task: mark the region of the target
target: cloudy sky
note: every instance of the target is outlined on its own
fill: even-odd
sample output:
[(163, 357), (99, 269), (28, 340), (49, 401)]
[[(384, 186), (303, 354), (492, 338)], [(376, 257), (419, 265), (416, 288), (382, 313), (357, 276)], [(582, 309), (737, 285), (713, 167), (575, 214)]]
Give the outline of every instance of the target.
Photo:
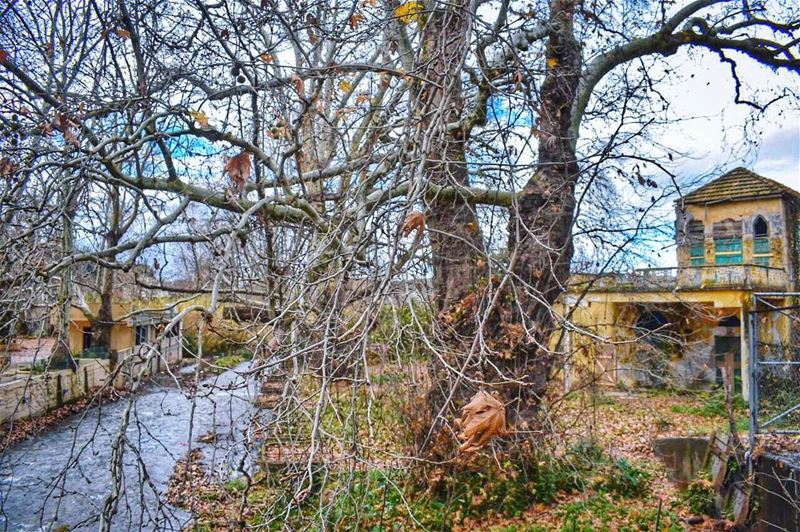
[[(743, 166), (800, 191), (800, 111), (797, 100), (786, 98), (758, 117), (754, 127), (744, 128), (749, 118), (754, 117), (754, 110), (748, 106), (735, 104), (735, 85), (728, 65), (722, 64), (713, 54), (705, 53), (691, 57), (686, 53), (678, 55), (669, 63), (683, 73), (682, 78), (667, 89), (675, 113), (683, 118), (698, 117), (675, 125), (665, 132), (664, 142), (692, 156), (677, 163), (676, 170), (685, 177), (713, 172), (715, 168), (730, 169), (737, 166)], [(738, 59), (740, 66), (740, 77), (743, 82), (743, 96), (759, 92), (790, 89), (800, 94), (800, 77), (795, 74), (777, 74), (746, 59)], [(744, 136), (758, 141), (754, 144), (743, 142)]]

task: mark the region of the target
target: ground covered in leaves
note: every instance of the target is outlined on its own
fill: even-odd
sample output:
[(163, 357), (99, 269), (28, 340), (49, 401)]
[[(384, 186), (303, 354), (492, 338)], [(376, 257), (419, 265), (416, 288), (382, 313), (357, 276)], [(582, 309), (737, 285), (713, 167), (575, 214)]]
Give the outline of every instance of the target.
[[(342, 529), (400, 530), (411, 529), (446, 530), (617, 531), (658, 530), (729, 530), (731, 524), (723, 516), (703, 515), (711, 512), (708, 490), (701, 483), (681, 492), (668, 479), (665, 467), (653, 451), (653, 441), (660, 437), (705, 435), (724, 430), (728, 424), (721, 393), (582, 391), (555, 403), (550, 413), (552, 435), (541, 442), (541, 448), (529, 449), (525, 460), (512, 459), (499, 445), (489, 446), (463, 460), (460, 474), (439, 474), (437, 467), (426, 467), (422, 480), (412, 460), (404, 460), (408, 447), (402, 435), (408, 424), (403, 403), (419, 391), (406, 381), (407, 367), (384, 368), (372, 382), (371, 390), (347, 385), (332, 390), (331, 406), (320, 413), (325, 434), (357, 435), (355, 447), (329, 447), (319, 455), (314, 483), (298, 492), (296, 482), (308, 464), (308, 455), (282, 469), (275, 452), (281, 445), (275, 442), (264, 444), (264, 467), (251, 479), (211, 479), (198, 461), (183, 465), (183, 476), (177, 474), (170, 487), (170, 503), (189, 508), (197, 515), (196, 530), (238, 529), (247, 525), (272, 529)], [(295, 451), (304, 444), (291, 438), (306, 429), (299, 420), (297, 434), (282, 433), (283, 442), (292, 441)], [(736, 423), (743, 425), (746, 414), (740, 403)], [(290, 458), (294, 451), (282, 455)]]

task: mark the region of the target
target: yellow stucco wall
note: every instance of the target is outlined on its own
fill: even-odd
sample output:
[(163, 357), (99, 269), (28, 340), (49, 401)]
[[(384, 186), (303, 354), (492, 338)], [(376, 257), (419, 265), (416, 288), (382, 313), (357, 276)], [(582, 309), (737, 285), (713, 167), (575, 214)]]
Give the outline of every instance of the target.
[[(686, 336), (687, 342), (698, 342), (713, 346), (720, 318), (736, 316), (741, 321), (740, 336), (742, 395), (747, 399), (750, 385), (747, 370), (750, 357), (747, 332), (748, 312), (752, 303), (752, 291), (743, 290), (696, 290), (671, 292), (591, 291), (582, 295), (574, 291), (566, 294), (555, 307), (556, 313), (563, 318), (569, 315), (570, 331), (560, 330), (553, 337), (551, 348), (567, 356), (570, 375), (564, 378), (569, 387), (585, 381), (588, 375), (596, 378), (600, 384), (617, 384), (616, 376), (597, 377), (597, 367), (605, 368), (612, 360), (615, 364), (630, 358), (636, 347), (633, 325), (636, 317), (631, 311), (639, 305), (661, 308), (684, 305), (688, 308), (683, 326), (690, 333)], [(784, 314), (776, 313), (772, 315), (759, 315), (759, 342), (785, 346), (791, 343), (790, 319)], [(771, 302), (776, 306), (789, 305), (794, 300), (775, 299)]]
[[(121, 322), (113, 325), (110, 349), (114, 351), (120, 351), (134, 347), (135, 337), (134, 328), (129, 325), (127, 316), (142, 306), (131, 304), (113, 304), (112, 309), (113, 320)], [(69, 330), (69, 343), (72, 353), (80, 353), (83, 349), (83, 331), (90, 326), (90, 321), (80, 309), (73, 307), (71, 311)], [(99, 303), (89, 303), (88, 307), (92, 313), (96, 313), (99, 307)], [(147, 308), (157, 308), (153, 306)]]
[[(679, 224), (692, 220), (703, 222), (705, 231), (705, 263), (712, 266), (715, 262), (715, 252), (713, 234), (713, 224), (729, 219), (742, 222), (742, 259), (745, 264), (753, 264), (753, 223), (757, 216), (761, 216), (769, 223), (770, 248), (771, 256), (769, 267), (783, 267), (788, 256), (784, 202), (781, 198), (768, 198), (710, 204), (688, 204), (683, 207), (683, 212), (678, 213)], [(678, 266), (689, 266), (689, 247), (679, 245), (677, 249)]]

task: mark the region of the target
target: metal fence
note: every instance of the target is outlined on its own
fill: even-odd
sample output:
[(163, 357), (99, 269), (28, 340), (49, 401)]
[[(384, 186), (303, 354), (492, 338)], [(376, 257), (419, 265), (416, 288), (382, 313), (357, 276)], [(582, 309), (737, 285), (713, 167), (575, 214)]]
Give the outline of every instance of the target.
[(750, 389), (750, 440), (752, 449), (758, 434), (800, 434), (800, 292), (754, 293), (748, 322)]

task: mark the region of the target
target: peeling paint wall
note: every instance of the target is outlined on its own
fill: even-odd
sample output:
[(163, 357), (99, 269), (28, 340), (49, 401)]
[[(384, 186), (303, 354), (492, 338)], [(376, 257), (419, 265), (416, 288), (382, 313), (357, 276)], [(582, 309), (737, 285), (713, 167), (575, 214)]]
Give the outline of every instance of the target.
[(704, 226), (704, 235), (705, 265), (715, 265), (715, 252), (713, 228), (715, 224), (728, 220), (733, 220), (742, 223), (742, 263), (753, 264), (754, 240), (753, 224), (758, 216), (763, 217), (769, 224), (770, 259), (769, 266), (780, 268), (785, 267), (787, 263), (786, 258), (790, 249), (787, 245), (787, 236), (796, 225), (790, 218), (787, 228), (786, 201), (780, 198), (728, 202), (702, 205), (698, 204), (686, 204), (683, 211), (678, 204), (676, 211), (677, 262), (680, 268), (690, 266), (689, 248), (686, 242), (687, 225), (692, 221), (702, 222)]
[[(574, 386), (591, 382), (628, 387), (662, 385), (667, 384), (679, 388), (708, 388), (716, 382), (715, 336), (740, 337), (742, 392), (746, 398), (748, 387), (746, 342), (742, 339), (745, 331), (744, 326), (720, 328), (719, 321), (726, 317), (744, 318), (751, 294), (744, 290), (694, 290), (677, 292), (589, 292), (579, 299), (574, 293), (570, 295), (572, 305), (556, 307), (559, 312), (572, 312), (571, 321), (577, 328), (569, 333), (569, 343), (562, 343), (561, 350), (570, 356), (569, 377), (564, 379)], [(680, 339), (680, 349), (674, 348), (659, 350), (639, 339), (635, 326), (642, 309), (668, 310), (675, 324), (675, 333)], [(783, 338), (789, 332), (781, 330), (780, 334)]]
[[(575, 286), (568, 297), (581, 301), (571, 320), (579, 329), (570, 333), (569, 344), (572, 354), (570, 384), (575, 384), (588, 376), (596, 379), (598, 367), (604, 371), (613, 368), (613, 376), (600, 381), (632, 386), (653, 385), (661, 378), (678, 387), (708, 386), (716, 381), (715, 335), (739, 339), (742, 393), (746, 398), (749, 390), (747, 328), (746, 319), (754, 288), (781, 291), (797, 289), (800, 254), (800, 203), (790, 198), (769, 198), (702, 204), (676, 205), (677, 262), (679, 267), (675, 289), (637, 290), (607, 282), (579, 297), (580, 286), (591, 279), (574, 275)], [(696, 305), (704, 311), (696, 314), (687, 311), (686, 323), (680, 324), (684, 342), (679, 353), (660, 353), (636, 338), (635, 323), (638, 310), (649, 305), (655, 308), (669, 308), (674, 305)], [(776, 318), (760, 328), (759, 342), (786, 346), (792, 342), (789, 319)], [(741, 265), (736, 261), (717, 265), (718, 255), (724, 260), (724, 249), (716, 250), (715, 229), (720, 240), (730, 233), (735, 238), (741, 237)], [(768, 268), (746, 266), (767, 258), (763, 248), (757, 253), (754, 226), (759, 216), (768, 223)], [(694, 236), (702, 222), (702, 268), (693, 267), (690, 255), (690, 225), (693, 221)], [(718, 330), (718, 319), (724, 315), (737, 316), (742, 324), (734, 330), (722, 331)]]

